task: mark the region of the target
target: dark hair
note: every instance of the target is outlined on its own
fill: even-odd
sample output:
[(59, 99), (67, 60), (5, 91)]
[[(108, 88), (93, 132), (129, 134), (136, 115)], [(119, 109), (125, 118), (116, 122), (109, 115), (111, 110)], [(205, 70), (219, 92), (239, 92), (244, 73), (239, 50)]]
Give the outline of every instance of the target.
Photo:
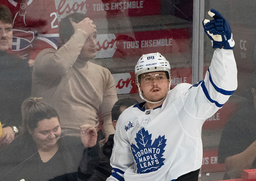
[(76, 23), (78, 23), (83, 20), (83, 19), (87, 17), (85, 14), (79, 13), (73, 13), (71, 14), (70, 14), (61, 20), (59, 24), (59, 35), (62, 42), (63, 43), (67, 42), (71, 37), (74, 33), (74, 30), (72, 25), (70, 21), (70, 19)]
[(4, 6), (6, 5), (1, 5), (0, 8), (0, 21), (2, 21), (4, 23), (12, 24), (12, 14), (8, 7)]
[[(125, 106), (127, 108), (133, 105), (138, 103), (139, 102), (135, 99), (131, 98), (122, 98), (124, 99), (119, 99), (114, 105), (111, 112), (112, 114), (112, 121), (117, 120), (118, 120), (119, 116), (120, 116), (121, 112), (120, 108), (123, 106)], [(110, 159), (112, 153), (113, 143), (114, 145), (113, 141), (108, 141), (103, 145), (102, 150), (105, 156), (109, 159)], [(110, 136), (113, 140), (113, 135), (109, 135), (109, 138)]]
[(45, 119), (50, 119), (54, 117), (57, 117), (59, 121), (59, 116), (55, 109), (50, 105), (44, 102), (43, 102), (42, 98), (36, 97), (30, 97), (23, 101), (21, 108), (22, 118), (22, 125), (23, 123), (22, 130), (23, 132), (27, 132), (29, 128), (29, 130), (33, 130), (38, 127), (38, 122)]
[(124, 98), (119, 100), (114, 104), (114, 106), (112, 108), (112, 112), (111, 110), (112, 116), (112, 121), (114, 120), (118, 120), (119, 117), (121, 113), (120, 109), (122, 106), (129, 107), (132, 105), (136, 104), (137, 103), (139, 102), (135, 99), (131, 98)]

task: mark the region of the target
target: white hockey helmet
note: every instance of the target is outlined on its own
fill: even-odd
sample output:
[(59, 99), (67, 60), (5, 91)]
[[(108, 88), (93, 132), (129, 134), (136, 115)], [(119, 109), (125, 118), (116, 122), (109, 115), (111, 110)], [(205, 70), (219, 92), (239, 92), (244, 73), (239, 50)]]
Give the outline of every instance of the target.
[(139, 75), (150, 72), (163, 71), (167, 72), (169, 77), (168, 77), (170, 80), (171, 76), (171, 72), (170, 74), (171, 67), (169, 63), (164, 56), (163, 57), (159, 52), (155, 53), (143, 54), (139, 59), (135, 67), (136, 84), (140, 83), (139, 82)]

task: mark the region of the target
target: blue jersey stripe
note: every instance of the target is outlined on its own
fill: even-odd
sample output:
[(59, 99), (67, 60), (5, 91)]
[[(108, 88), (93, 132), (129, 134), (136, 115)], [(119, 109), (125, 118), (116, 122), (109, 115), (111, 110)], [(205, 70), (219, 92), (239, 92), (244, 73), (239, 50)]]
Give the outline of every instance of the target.
[[(205, 95), (209, 101), (213, 103), (218, 107), (222, 107), (224, 105), (222, 104), (221, 104), (211, 98), (205, 85), (204, 81), (202, 81), (198, 82), (199, 83), (193, 85), (193, 87), (196, 87), (200, 85), (201, 83), (201, 86)], [(216, 85), (213, 81), (211, 75), (210, 71), (208, 68), (209, 75), (209, 79), (212, 85), (217, 92), (224, 95), (231, 95), (235, 92), (233, 91), (229, 91), (222, 89), (217, 86)]]
[(235, 92), (233, 91), (228, 91), (220, 88), (216, 86), (217, 85), (213, 82), (210, 71), (208, 68), (209, 75), (209, 79), (211, 83), (217, 92), (218, 92), (224, 95), (231, 95)]
[(112, 172), (112, 176), (118, 180), (119, 181), (124, 181), (124, 178), (118, 174), (114, 172), (113, 174)]
[(204, 80), (203, 82), (202, 80), (201, 86), (205, 95), (209, 101), (213, 103), (218, 107), (222, 107), (223, 105), (224, 104), (220, 104), (216, 101), (212, 99), (211, 98), (205, 86)]
[(115, 168), (113, 168), (113, 169), (112, 173), (113, 171), (112, 175), (113, 177), (120, 181), (124, 181), (124, 179), (121, 175), (125, 174), (124, 173), (122, 170)]
[(117, 168), (113, 168), (113, 172), (124, 174), (124, 171), (121, 170)]
[(209, 94), (207, 89), (206, 89), (204, 81), (202, 81), (198, 82), (198, 83), (193, 85), (192, 87), (198, 87), (201, 83), (201, 86), (206, 97), (209, 101), (213, 103), (218, 107), (222, 107), (223, 105), (224, 104), (220, 104), (216, 101), (215, 101), (212, 99), (211, 98)]

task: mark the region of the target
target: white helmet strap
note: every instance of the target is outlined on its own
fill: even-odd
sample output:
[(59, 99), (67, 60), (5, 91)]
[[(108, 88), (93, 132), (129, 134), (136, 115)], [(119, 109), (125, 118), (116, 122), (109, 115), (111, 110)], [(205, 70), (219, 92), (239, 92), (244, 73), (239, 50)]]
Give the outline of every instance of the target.
[(141, 99), (149, 103), (154, 104), (160, 103), (164, 98), (161, 99), (161, 100), (153, 102), (154, 101), (150, 101), (144, 98), (144, 96), (143, 96), (141, 91), (140, 88), (141, 87), (138, 87), (139, 93), (139, 97), (140, 95)]

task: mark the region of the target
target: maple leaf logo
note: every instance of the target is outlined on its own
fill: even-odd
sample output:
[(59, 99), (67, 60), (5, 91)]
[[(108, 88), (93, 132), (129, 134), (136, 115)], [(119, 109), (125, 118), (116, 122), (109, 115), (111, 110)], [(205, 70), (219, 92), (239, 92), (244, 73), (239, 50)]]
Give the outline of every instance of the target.
[(136, 135), (135, 141), (136, 141), (137, 146), (134, 144), (131, 145), (131, 149), (137, 166), (137, 173), (147, 173), (158, 170), (160, 167), (164, 165), (164, 162), (165, 158), (163, 158), (163, 154), (165, 151), (164, 149), (166, 145), (166, 141), (165, 136), (160, 136), (156, 138), (152, 145), (152, 138), (151, 140), (152, 135), (147, 132), (143, 127)]

